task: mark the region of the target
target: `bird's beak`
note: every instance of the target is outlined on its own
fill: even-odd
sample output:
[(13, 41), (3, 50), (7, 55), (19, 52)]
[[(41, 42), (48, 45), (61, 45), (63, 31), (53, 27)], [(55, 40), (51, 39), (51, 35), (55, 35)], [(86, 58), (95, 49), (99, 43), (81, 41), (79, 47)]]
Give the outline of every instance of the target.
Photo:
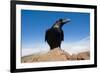
[(68, 19), (64, 19), (63, 22), (64, 24), (70, 22), (72, 20)]

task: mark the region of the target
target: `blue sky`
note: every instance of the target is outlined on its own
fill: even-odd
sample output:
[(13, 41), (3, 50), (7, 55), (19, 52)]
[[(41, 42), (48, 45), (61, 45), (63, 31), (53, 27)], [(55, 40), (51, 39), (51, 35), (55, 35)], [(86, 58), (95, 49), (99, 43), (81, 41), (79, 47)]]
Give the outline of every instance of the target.
[[(71, 23), (70, 21), (69, 23), (64, 25), (63, 27), (64, 35), (64, 42), (73, 42), (78, 41), (84, 38), (89, 36), (90, 34), (90, 15), (89, 13), (69, 12), (64, 12), (48, 11), (44, 11), (28, 10), (21, 10), (21, 22), (22, 26), (21, 24), (22, 31), (21, 29), (22, 40), (21, 38), (22, 44), (22, 48), (32, 48), (36, 44), (38, 45), (40, 43), (46, 43), (45, 40), (45, 31), (52, 26), (55, 22), (57, 20), (60, 18), (67, 18), (71, 19)], [(29, 46), (29, 44), (33, 44), (33, 46)]]

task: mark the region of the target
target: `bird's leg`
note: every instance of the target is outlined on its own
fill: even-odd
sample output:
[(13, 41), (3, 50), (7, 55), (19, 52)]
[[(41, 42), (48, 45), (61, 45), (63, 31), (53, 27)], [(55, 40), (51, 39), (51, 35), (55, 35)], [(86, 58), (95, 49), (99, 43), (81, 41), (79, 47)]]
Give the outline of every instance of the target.
[(61, 46), (58, 47), (61, 49)]
[(50, 45), (50, 50), (54, 49), (52, 48), (54, 47)]
[(61, 49), (61, 42), (58, 47)]

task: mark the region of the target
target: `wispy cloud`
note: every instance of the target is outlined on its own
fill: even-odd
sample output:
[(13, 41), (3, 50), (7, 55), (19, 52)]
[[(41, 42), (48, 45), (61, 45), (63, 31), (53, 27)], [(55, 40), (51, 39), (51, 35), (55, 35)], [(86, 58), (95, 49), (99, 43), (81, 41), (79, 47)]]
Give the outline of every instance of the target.
[(38, 45), (38, 43), (34, 45), (36, 46), (32, 46), (32, 45), (33, 44), (27, 45), (32, 47), (28, 48), (29, 47), (23, 48), (22, 47), (21, 53), (22, 51), (22, 56), (31, 55), (31, 54), (44, 53), (48, 52), (50, 50), (48, 44), (46, 43), (40, 43)]
[(75, 53), (73, 54), (75, 54), (79, 52), (85, 51), (89, 51), (90, 49), (90, 36), (89, 36), (87, 37), (86, 37), (78, 41), (70, 43), (64, 42), (62, 44), (62, 49), (69, 52), (71, 54)]
[[(78, 41), (69, 43), (65, 42), (62, 42), (61, 48), (66, 51), (70, 53), (71, 54), (75, 53), (75, 54), (79, 52), (88, 51), (90, 50), (90, 36), (86, 37)], [(24, 56), (38, 53), (45, 53), (49, 51), (50, 50), (48, 44), (46, 43), (38, 43), (36, 44), (35, 45), (35, 46), (31, 48), (22, 48), (22, 56)]]

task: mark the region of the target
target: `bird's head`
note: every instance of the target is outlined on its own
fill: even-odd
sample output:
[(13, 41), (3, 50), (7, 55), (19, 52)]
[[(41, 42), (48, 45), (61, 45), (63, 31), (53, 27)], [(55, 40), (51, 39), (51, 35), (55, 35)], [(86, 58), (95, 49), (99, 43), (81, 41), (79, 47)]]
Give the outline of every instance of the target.
[(62, 28), (63, 25), (71, 21), (70, 19), (64, 19), (60, 18), (57, 22), (56, 20), (56, 24), (55, 22), (54, 28)]

